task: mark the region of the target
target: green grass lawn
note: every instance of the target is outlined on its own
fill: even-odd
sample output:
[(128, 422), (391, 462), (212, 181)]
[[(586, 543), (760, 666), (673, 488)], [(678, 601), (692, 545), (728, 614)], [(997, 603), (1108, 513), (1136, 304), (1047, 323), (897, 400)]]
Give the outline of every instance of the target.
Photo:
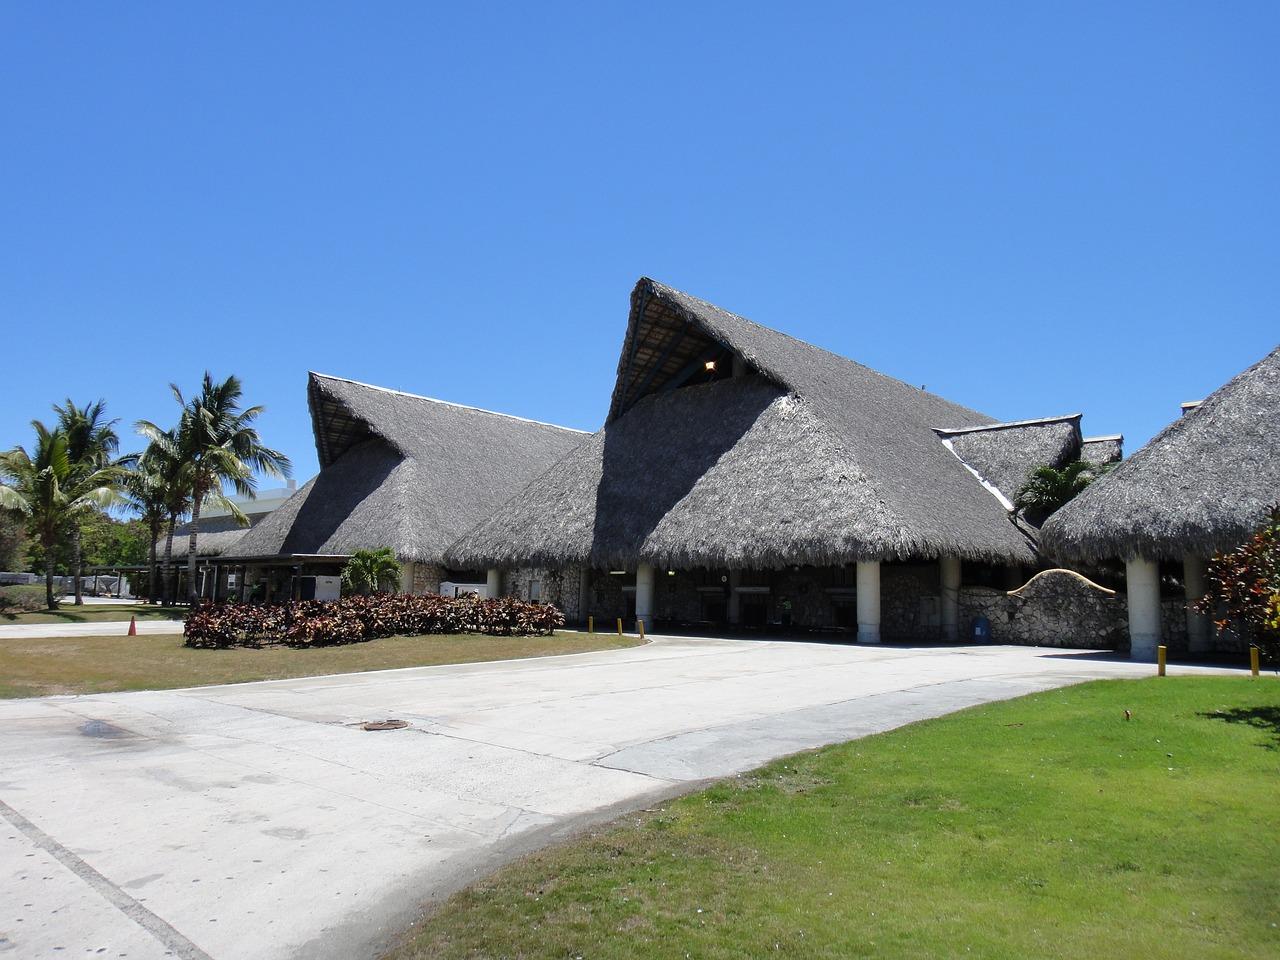
[(183, 619), (187, 611), (187, 607), (172, 607), (144, 604), (86, 604), (78, 607), (68, 601), (53, 611), (43, 610), (36, 612), (0, 612), (0, 625), (105, 622), (128, 622), (134, 615), (139, 620)]
[(358, 644), (310, 649), (276, 647), (264, 649), (201, 650), (184, 647), (181, 635), (0, 639), (0, 698), (180, 687), (409, 667), (558, 655), (630, 646), (640, 642), (637, 637), (603, 634), (559, 633), (549, 637), (494, 637), (479, 635), (439, 635), (385, 638)]
[(858, 957), (1272, 958), (1280, 956), (1280, 687), (1275, 679), (1173, 678), (1098, 682), (977, 709), (781, 761), (521, 860), (457, 895), (415, 929), (391, 958), (623, 958)]

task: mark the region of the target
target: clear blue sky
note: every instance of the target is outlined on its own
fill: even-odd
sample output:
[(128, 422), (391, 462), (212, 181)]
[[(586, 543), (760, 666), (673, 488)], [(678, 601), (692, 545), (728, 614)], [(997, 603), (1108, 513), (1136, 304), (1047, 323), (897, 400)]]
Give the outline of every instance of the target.
[(309, 369), (583, 428), (597, 428), (606, 410), (633, 282), (645, 274), (1006, 420), (1083, 410), (1086, 433), (1125, 432), (1130, 452), (1178, 413), (1178, 402), (1205, 394), (1280, 342), (1280, 4), (1266, 3), (608, 4), (218, 4), (6, 4), (0, 7), (0, 448), (29, 440), (28, 423), (61, 397), (104, 398), (122, 420), (172, 418), (169, 380), (191, 388), (204, 370), (242, 376), (250, 401), (267, 404), (263, 433), (308, 475), (316, 468), (304, 390)]

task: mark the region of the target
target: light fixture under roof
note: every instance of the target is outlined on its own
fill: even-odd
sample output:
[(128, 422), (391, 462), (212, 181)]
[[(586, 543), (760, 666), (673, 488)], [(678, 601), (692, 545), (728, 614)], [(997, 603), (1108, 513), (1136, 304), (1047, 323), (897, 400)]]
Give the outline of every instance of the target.
[(716, 368), (716, 360), (707, 360), (704, 365), (706, 371), (710, 372), (714, 372)]

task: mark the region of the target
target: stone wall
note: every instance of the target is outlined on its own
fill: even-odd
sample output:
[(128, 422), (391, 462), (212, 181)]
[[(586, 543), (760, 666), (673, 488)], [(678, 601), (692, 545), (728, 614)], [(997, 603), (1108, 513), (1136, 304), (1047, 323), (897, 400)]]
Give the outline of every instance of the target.
[(526, 567), (503, 571), (501, 581), (501, 594), (505, 595), (554, 604), (564, 614), (568, 623), (576, 623), (580, 618), (580, 566), (570, 565), (562, 568)]
[(960, 594), (960, 614), (962, 637), (969, 637), (974, 619), (983, 616), (990, 622), (993, 643), (1039, 645), (1092, 649), (1114, 649), (1127, 646), (1127, 608), (1123, 597), (1071, 571), (1051, 570), (1039, 573), (1018, 590), (1009, 592), (983, 587), (962, 587)]
[[(1182, 653), (1188, 649), (1186, 600), (1175, 598), (1168, 598), (1161, 601), (1161, 623), (1163, 643), (1168, 646), (1170, 652)], [(1126, 646), (1127, 644), (1127, 605), (1126, 607)]]
[(914, 641), (939, 639), (941, 632), (940, 568), (936, 562), (923, 563), (885, 563), (881, 565), (881, 637), (888, 641)]
[(438, 565), (421, 562), (413, 563), (411, 591), (414, 595), (439, 594), (443, 571)]
[[(990, 622), (995, 643), (1039, 645), (1093, 649), (1127, 650), (1129, 645), (1127, 599), (1124, 594), (1108, 590), (1071, 571), (1058, 569), (1041, 572), (1020, 589), (1010, 592), (981, 587), (963, 587), (960, 596), (962, 637), (968, 636), (974, 619), (984, 615)], [(1162, 640), (1173, 654), (1187, 651), (1186, 612), (1185, 601), (1178, 598), (1166, 598), (1161, 601)]]

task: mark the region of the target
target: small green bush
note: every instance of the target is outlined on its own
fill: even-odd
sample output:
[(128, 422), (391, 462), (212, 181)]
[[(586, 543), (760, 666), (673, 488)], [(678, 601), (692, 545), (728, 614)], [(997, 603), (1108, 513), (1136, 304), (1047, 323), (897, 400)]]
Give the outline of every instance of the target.
[(0, 613), (22, 613), (37, 612), (46, 608), (46, 587), (42, 584), (29, 584), (27, 585), (12, 585), (0, 587)]

